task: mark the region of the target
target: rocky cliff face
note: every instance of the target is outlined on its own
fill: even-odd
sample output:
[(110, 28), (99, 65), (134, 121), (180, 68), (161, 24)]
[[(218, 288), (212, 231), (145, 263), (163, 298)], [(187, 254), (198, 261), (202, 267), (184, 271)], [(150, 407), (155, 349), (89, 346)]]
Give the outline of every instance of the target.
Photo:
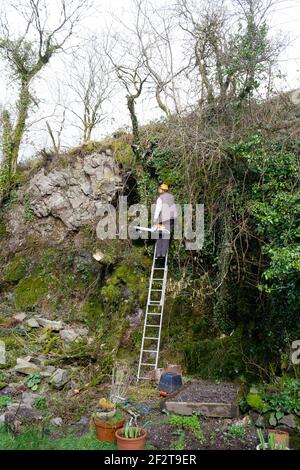
[(93, 221), (95, 217), (98, 203), (105, 202), (111, 202), (114, 198), (119, 190), (123, 188), (119, 167), (110, 150), (109, 149), (100, 153), (94, 153), (83, 158), (76, 158), (72, 165), (62, 169), (50, 171), (48, 174), (43, 167), (31, 180), (27, 191), (30, 201), (30, 205), (37, 217), (45, 217), (52, 216), (61, 220), (70, 231), (78, 228)]
[[(6, 363), (4, 373), (0, 372), (0, 382), (7, 384), (12, 391), (25, 390), (27, 374), (38, 373), (40, 383), (39, 388), (47, 395), (59, 394), (57, 400), (64, 400), (63, 394), (72, 394), (81, 387), (101, 381), (110, 372), (118, 355), (130, 362), (136, 362), (140, 345), (139, 333), (146, 299), (148, 277), (151, 261), (141, 245), (134, 245), (125, 240), (100, 240), (96, 238), (97, 210), (101, 203), (114, 202), (119, 192), (125, 190), (125, 176), (110, 149), (101, 150), (103, 143), (98, 143), (99, 150), (75, 149), (70, 153), (34, 161), (30, 167), (23, 169), (22, 182), (17, 190), (13, 192), (0, 213), (0, 342), (6, 350)], [(97, 262), (92, 255), (97, 251), (101, 252), (101, 262)], [(48, 366), (48, 361), (53, 361), (55, 366)]]
[[(51, 168), (43, 167), (32, 176), (29, 181), (17, 194), (17, 202), (5, 215), (9, 235), (5, 248), (10, 252), (20, 248), (26, 244), (26, 239), (44, 240), (50, 243), (61, 243), (69, 232), (76, 231), (85, 225), (96, 226), (97, 206), (102, 203), (111, 202), (115, 199), (118, 192), (123, 190), (123, 182), (122, 173), (117, 162), (112, 153), (111, 148), (85, 155), (79, 154), (69, 156), (64, 160), (59, 161), (58, 165)], [(28, 225), (28, 218), (32, 219)]]

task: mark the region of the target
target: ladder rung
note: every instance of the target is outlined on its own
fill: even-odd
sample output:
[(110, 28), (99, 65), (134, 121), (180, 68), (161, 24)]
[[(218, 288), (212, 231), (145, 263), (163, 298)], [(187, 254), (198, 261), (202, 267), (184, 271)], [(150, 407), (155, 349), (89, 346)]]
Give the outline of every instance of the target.
[[(159, 264), (156, 259), (156, 247), (155, 250), (150, 279), (148, 290), (148, 296), (144, 326), (142, 344), (140, 355), (138, 373), (137, 379), (151, 380), (151, 377), (143, 376), (140, 375), (141, 367), (157, 368), (157, 366), (159, 355), (159, 348), (163, 314), (168, 269), (167, 260), (167, 256), (162, 264)], [(141, 362), (144, 360), (155, 360), (155, 363)], [(160, 324), (151, 324), (147, 322), (157, 321)], [(156, 277), (161, 275), (156, 271), (162, 271), (162, 277)], [(147, 333), (152, 335), (157, 334), (157, 336), (146, 336)], [(146, 347), (151, 348), (155, 347), (157, 349), (143, 349)], [(152, 316), (158, 316), (156, 321), (154, 317), (151, 321)], [(148, 345), (143, 342), (150, 341)], [(153, 328), (150, 332), (147, 329)], [(156, 341), (156, 343), (152, 343), (151, 341)], [(149, 354), (149, 357), (144, 355)], [(158, 330), (154, 330), (155, 327)]]

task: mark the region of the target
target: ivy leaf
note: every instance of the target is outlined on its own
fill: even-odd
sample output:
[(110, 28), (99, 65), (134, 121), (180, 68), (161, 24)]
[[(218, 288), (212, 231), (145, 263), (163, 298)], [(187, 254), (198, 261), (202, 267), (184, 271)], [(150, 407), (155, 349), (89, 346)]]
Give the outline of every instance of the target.
[(275, 415), (273, 412), (270, 416), (269, 420), (269, 424), (272, 426), (276, 426), (277, 422), (276, 417), (275, 419)]
[(277, 420), (279, 421), (284, 415), (284, 413), (280, 411), (277, 411), (275, 415)]

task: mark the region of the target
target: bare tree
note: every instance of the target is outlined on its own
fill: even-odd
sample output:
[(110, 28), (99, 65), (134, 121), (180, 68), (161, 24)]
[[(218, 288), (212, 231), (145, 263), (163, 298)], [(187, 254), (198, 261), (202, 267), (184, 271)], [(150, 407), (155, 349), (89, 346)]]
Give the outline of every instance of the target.
[(144, 59), (140, 51), (135, 48), (133, 44), (129, 42), (127, 38), (123, 40), (119, 35), (114, 37), (114, 45), (106, 49), (107, 56), (109, 57), (115, 73), (120, 83), (122, 84), (126, 91), (126, 100), (132, 126), (133, 142), (132, 147), (135, 155), (138, 159), (142, 154), (138, 119), (136, 109), (136, 102), (141, 95), (148, 76), (145, 70)]
[(62, 49), (72, 34), (75, 26), (79, 21), (84, 8), (88, 5), (88, 0), (59, 0), (54, 22), (48, 7), (48, 0), (32, 0), (17, 2), (11, 0), (9, 5), (17, 11), (24, 31), (18, 37), (14, 36), (11, 25), (3, 13), (0, 28), (0, 51), (9, 68), (11, 76), (18, 84), (18, 100), (15, 107), (16, 118), (14, 120), (8, 110), (4, 110), (2, 114), (3, 144), (2, 181), (0, 192), (0, 202), (11, 186), (12, 180), (16, 172), (20, 146), (25, 130), (29, 109), (33, 100), (30, 88), (32, 81), (58, 51)]
[(53, 130), (49, 122), (50, 121), (46, 121), (46, 125), (48, 133), (50, 137), (53, 147), (54, 150), (56, 154), (59, 154), (61, 147), (61, 139), (64, 128), (64, 126), (66, 118), (66, 110), (64, 109), (62, 113), (61, 121), (60, 121), (58, 129), (54, 132)]
[(165, 9), (154, 7), (149, 0), (134, 0), (134, 19), (132, 25), (122, 24), (132, 35), (137, 42), (141, 55), (144, 60), (144, 66), (154, 86), (155, 98), (159, 107), (167, 117), (170, 117), (172, 110), (168, 104), (168, 99), (170, 99), (178, 112), (179, 107), (175, 81), (189, 66), (188, 61), (184, 60), (183, 56), (179, 54), (180, 49), (180, 45), (174, 41), (177, 25), (177, 21), (173, 13)]
[(102, 121), (106, 120), (107, 114), (104, 107), (111, 97), (115, 86), (115, 82), (112, 65), (107, 54), (103, 51), (107, 50), (103, 41), (99, 41), (94, 37), (90, 37), (85, 48), (76, 51), (72, 57), (72, 62), (70, 68), (70, 75), (67, 84), (74, 96), (73, 106), (71, 105), (69, 110), (76, 118), (79, 124), (78, 125), (82, 133), (82, 138), (84, 143), (91, 140), (92, 133)]

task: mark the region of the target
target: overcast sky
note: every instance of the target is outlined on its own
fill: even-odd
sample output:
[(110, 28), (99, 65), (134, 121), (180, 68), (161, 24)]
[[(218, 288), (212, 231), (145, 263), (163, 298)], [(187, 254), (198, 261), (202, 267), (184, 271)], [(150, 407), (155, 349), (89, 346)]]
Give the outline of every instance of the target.
[[(67, 56), (61, 55), (54, 58), (34, 83), (35, 94), (41, 99), (39, 106), (30, 117), (32, 124), (27, 134), (25, 143), (22, 149), (23, 157), (31, 157), (38, 149), (49, 146), (49, 139), (46, 131), (45, 120), (38, 120), (49, 113), (49, 121), (55, 123), (54, 109), (60, 119), (60, 110), (54, 107), (57, 100), (57, 85), (60, 81), (62, 93), (67, 100), (68, 94), (64, 87), (65, 75), (65, 64), (68, 60)], [(280, 68), (286, 78), (276, 80), (276, 86), (278, 90), (294, 89), (300, 87), (300, 0), (281, 0), (277, 5), (271, 17), (271, 31), (274, 36), (281, 34), (287, 44), (286, 49), (280, 54)], [(132, 0), (93, 0), (93, 10), (87, 14), (70, 45), (80, 42), (81, 38), (85, 37), (91, 33), (99, 34), (113, 23), (114, 14), (121, 18), (124, 23), (130, 23), (132, 19)], [(119, 87), (107, 108), (108, 117), (98, 130), (95, 138), (100, 138), (107, 134), (112, 133), (115, 129), (128, 126), (129, 122), (125, 99), (125, 94)], [(138, 113), (141, 124), (149, 121), (160, 117), (155, 101), (144, 96), (138, 103)], [(13, 103), (15, 98), (14, 89), (10, 80), (4, 72), (3, 63), (0, 62), (0, 106), (4, 104)], [(68, 126), (63, 136), (63, 142), (65, 146), (76, 145), (79, 140), (79, 130), (73, 126)], [(10, 12), (9, 18), (11, 29), (17, 32), (21, 27), (17, 21), (18, 17), (14, 12)], [(153, 0), (157, 5), (170, 4), (171, 0)], [(1, 10), (10, 2), (6, 0), (0, 0)], [(53, 5), (56, 0), (49, 0), (49, 4)]]

